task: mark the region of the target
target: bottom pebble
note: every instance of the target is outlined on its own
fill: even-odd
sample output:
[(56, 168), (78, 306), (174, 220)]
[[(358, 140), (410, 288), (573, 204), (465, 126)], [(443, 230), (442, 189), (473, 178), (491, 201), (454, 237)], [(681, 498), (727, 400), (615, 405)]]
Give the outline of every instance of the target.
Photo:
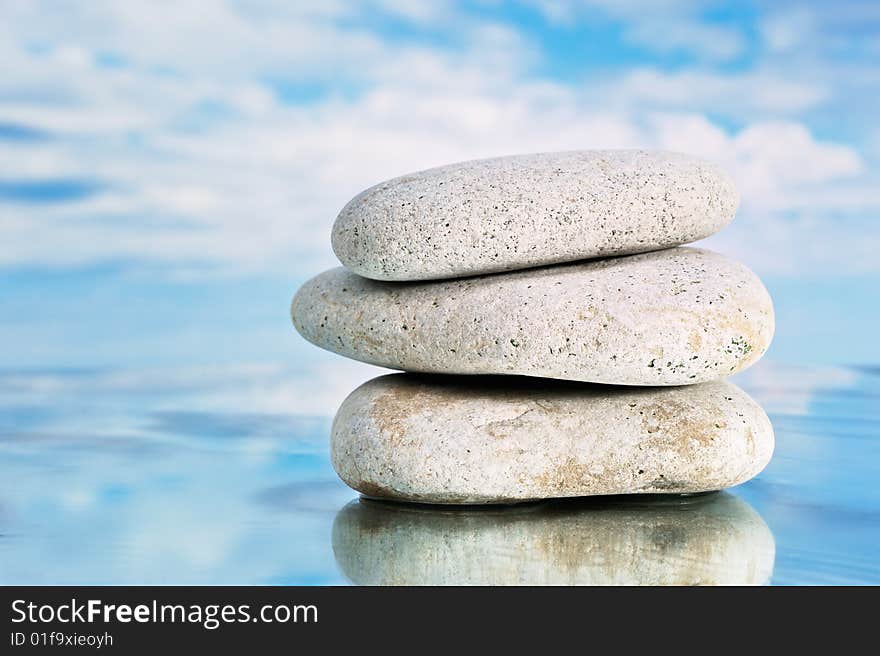
[(680, 387), (648, 388), (602, 386), (534, 378), (506, 377), (454, 377), (395, 374), (372, 379), (355, 390), (342, 404), (332, 424), (331, 461), (339, 476), (350, 486), (368, 497), (432, 504), (483, 504), (512, 503), (551, 498), (628, 494), (695, 493), (722, 489), (748, 481), (762, 470), (770, 460), (774, 443), (772, 426), (762, 408), (737, 386), (723, 381)]

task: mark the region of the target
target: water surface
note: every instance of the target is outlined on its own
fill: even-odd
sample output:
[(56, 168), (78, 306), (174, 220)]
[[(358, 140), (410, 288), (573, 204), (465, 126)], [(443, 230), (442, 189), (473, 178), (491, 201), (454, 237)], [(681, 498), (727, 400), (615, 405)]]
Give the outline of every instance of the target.
[(777, 449), (771, 465), (757, 478), (724, 494), (691, 499), (592, 500), (462, 512), (359, 502), (356, 494), (337, 480), (328, 462), (328, 438), (332, 408), (353, 384), (323, 372), (294, 371), (262, 366), (199, 370), (85, 370), (7, 371), (0, 373), (0, 584), (273, 584), (422, 583), (700, 583), (847, 584), (880, 583), (880, 488), (875, 484), (880, 470), (880, 371), (868, 369), (806, 369), (763, 362), (734, 380), (767, 409), (776, 431)]

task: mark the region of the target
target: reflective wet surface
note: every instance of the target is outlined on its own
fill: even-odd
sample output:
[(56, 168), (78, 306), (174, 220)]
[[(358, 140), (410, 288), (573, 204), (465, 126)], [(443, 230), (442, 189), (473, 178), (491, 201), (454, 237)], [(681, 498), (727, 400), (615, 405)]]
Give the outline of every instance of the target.
[(763, 584), (771, 580), (775, 551), (773, 534), (757, 513), (744, 501), (726, 492), (685, 497), (595, 498), (511, 507), (445, 510), (366, 500), (353, 501), (337, 515), (333, 529), (333, 549), (340, 568), (353, 583), (373, 585), (442, 585), (463, 582), (488, 585), (512, 583), (539, 585), (668, 585)]
[[(453, 510), (363, 501), (337, 480), (329, 464), (327, 443), (332, 409), (360, 380), (327, 371), (293, 371), (263, 366), (199, 370), (112, 371), (100, 370), (7, 371), (0, 373), (0, 584), (97, 583), (307, 584), (554, 583), (771, 583), (775, 584), (880, 583), (880, 430), (880, 370), (835, 368), (811, 369), (763, 362), (734, 380), (766, 408), (776, 430), (777, 450), (769, 467), (757, 478), (726, 493), (684, 498), (591, 499), (500, 508)], [(361, 380), (379, 372), (365, 369)]]

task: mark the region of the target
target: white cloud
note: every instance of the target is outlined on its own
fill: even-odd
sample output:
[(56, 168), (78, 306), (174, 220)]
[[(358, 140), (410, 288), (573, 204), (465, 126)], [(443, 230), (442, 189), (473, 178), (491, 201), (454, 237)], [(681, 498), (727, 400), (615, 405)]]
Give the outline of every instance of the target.
[[(402, 20), (455, 25), (455, 46), (436, 46), (378, 37), (352, 19), (360, 9), (346, 4), (258, 5), (242, 12), (222, 3), (171, 3), (164, 18), (148, 3), (73, 6), (47, 16), (27, 2), (1, 27), (0, 52), (11, 65), (0, 87), (0, 121), (26, 124), (58, 135), (44, 142), (0, 142), (0, 177), (7, 179), (98, 179), (104, 185), (96, 195), (58, 204), (0, 205), (1, 264), (67, 265), (114, 259), (151, 259), (184, 268), (201, 261), (228, 270), (267, 270), (298, 274), (334, 264), (327, 234), (337, 211), (358, 191), (385, 178), (452, 161), (518, 152), (586, 148), (657, 147), (701, 154), (729, 168), (741, 186), (744, 201), (740, 219), (716, 241), (741, 251), (755, 230), (784, 247), (762, 261), (752, 255), (749, 263), (775, 271), (811, 267), (800, 233), (822, 242), (836, 230), (822, 215), (880, 210), (880, 200), (860, 154), (848, 146), (818, 139), (793, 114), (828, 101), (828, 88), (764, 72), (721, 74), (701, 70), (664, 73), (645, 68), (634, 70), (616, 82), (575, 86), (536, 77), (531, 70), (541, 55), (538, 46), (507, 26), (461, 18), (450, 5), (429, 8), (435, 18), (398, 7)], [(267, 78), (279, 73), (321, 80), (328, 92), (307, 103), (289, 104), (279, 98)], [(718, 108), (749, 119), (741, 130), (721, 126), (702, 113), (718, 114)], [(127, 64), (117, 67), (101, 65), (100, 53), (113, 51)], [(868, 257), (845, 257), (841, 267), (871, 267)], [(638, 13), (626, 4), (615, 17)], [(58, 96), (48, 100), (35, 91), (47, 89)], [(351, 88), (338, 87), (339, 80), (357, 80)], [(345, 29), (332, 21), (345, 16)]]
[(816, 140), (804, 125), (791, 121), (771, 121), (754, 123), (734, 134), (730, 134), (713, 124), (702, 115), (672, 114), (658, 114), (653, 117), (659, 147), (698, 154), (720, 163), (730, 170), (739, 184), (744, 201), (760, 210), (777, 209), (790, 209), (797, 201), (797, 197), (807, 187), (862, 173), (864, 165), (859, 154), (847, 146)]
[(711, 60), (730, 60), (741, 54), (745, 47), (744, 39), (737, 31), (726, 27), (711, 25), (695, 21), (684, 21), (673, 18), (666, 18), (661, 20), (638, 22), (627, 32), (631, 40), (655, 51), (667, 53), (683, 50), (692, 50)]
[(798, 8), (791, 10), (773, 13), (760, 21), (759, 28), (761, 36), (766, 44), (772, 51), (785, 53), (791, 51), (815, 36), (814, 32), (816, 25), (813, 13), (803, 8)]
[[(728, 133), (702, 116), (673, 113), (655, 115), (652, 119), (658, 147), (697, 154), (716, 162), (731, 173), (740, 191), (741, 205), (735, 222), (719, 234), (708, 239), (705, 244), (739, 259), (762, 273), (793, 275), (833, 270), (837, 273), (858, 273), (877, 270), (876, 253), (880, 246), (880, 233), (862, 230), (865, 213), (872, 217), (880, 212), (880, 196), (870, 178), (865, 176), (865, 160), (853, 149), (839, 144), (817, 140), (802, 124), (791, 121), (756, 122), (735, 133)], [(860, 238), (854, 241), (851, 235), (861, 233)]]
[(720, 74), (703, 71), (684, 71), (668, 73), (650, 69), (636, 69), (608, 86), (606, 91), (626, 103), (647, 103), (653, 106), (671, 108), (689, 107), (690, 111), (707, 110), (729, 116), (744, 118), (767, 112), (789, 114), (814, 108), (828, 98), (830, 92), (823, 84), (812, 81), (800, 81), (782, 75), (765, 72), (753, 72), (730, 74)]

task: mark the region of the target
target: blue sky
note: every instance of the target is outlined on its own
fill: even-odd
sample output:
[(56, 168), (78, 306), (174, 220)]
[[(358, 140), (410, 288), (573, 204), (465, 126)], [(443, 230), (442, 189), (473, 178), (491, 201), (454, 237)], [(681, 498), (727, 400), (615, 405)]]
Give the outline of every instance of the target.
[(880, 227), (880, 6), (875, 2), (798, 3), (573, 1), (466, 2), (249, 2), (3, 2), (0, 11), (0, 231), (1, 367), (9, 369), (182, 366), (269, 362), (292, 364), (335, 362), (294, 335), (286, 313), (291, 295), (302, 280), (334, 264), (328, 233), (337, 212), (357, 191), (393, 175), (458, 160), (520, 152), (585, 148), (665, 148), (699, 154), (729, 169), (744, 199), (736, 221), (705, 245), (747, 262), (765, 280), (778, 308), (777, 336), (768, 358), (790, 363), (877, 364)]

